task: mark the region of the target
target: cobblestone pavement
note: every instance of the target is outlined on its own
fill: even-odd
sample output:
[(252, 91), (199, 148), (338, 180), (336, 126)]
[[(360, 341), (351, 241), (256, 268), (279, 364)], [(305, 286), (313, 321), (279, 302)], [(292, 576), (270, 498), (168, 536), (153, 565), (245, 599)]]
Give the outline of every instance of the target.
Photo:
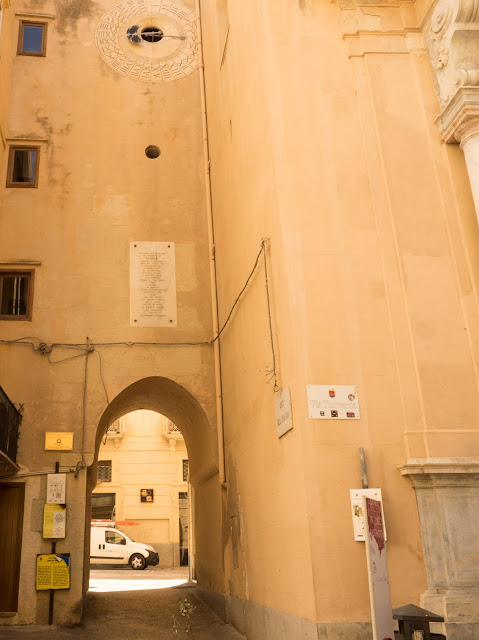
[[(87, 596), (86, 613), (82, 624), (74, 627), (38, 626), (0, 626), (0, 640), (190, 640), (246, 640), (234, 627), (222, 622), (203, 602), (196, 598), (194, 584), (186, 582), (187, 574), (183, 569), (170, 571), (156, 568), (138, 572), (119, 567), (109, 570), (95, 570), (91, 572), (90, 590)], [(183, 619), (179, 614), (179, 598), (185, 598), (197, 607), (191, 617), (193, 636), (180, 633), (175, 636), (173, 615), (183, 624)]]

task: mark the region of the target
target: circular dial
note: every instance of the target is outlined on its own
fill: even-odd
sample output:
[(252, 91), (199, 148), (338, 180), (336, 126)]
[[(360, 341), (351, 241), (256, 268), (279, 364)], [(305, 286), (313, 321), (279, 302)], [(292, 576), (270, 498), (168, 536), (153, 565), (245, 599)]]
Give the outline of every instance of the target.
[(103, 60), (115, 71), (125, 76), (151, 82), (170, 81), (184, 77), (196, 69), (198, 65), (197, 23), (195, 13), (179, 2), (168, 0), (124, 0), (110, 9), (101, 19), (96, 31), (96, 42)]

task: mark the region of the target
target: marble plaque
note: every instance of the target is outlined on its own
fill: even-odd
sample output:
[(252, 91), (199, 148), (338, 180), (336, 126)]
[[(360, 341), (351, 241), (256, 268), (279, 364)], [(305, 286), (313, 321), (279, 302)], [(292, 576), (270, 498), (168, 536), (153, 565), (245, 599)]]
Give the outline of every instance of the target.
[(130, 242), (130, 325), (145, 327), (177, 327), (176, 301), (175, 250), (174, 242)]

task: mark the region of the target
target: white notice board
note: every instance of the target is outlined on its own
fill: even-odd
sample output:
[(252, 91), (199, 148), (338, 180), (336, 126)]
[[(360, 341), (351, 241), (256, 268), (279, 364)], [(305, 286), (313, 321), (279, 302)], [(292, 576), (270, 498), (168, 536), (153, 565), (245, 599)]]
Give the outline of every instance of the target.
[(177, 322), (175, 255), (175, 242), (130, 242), (130, 325), (140, 327), (177, 327)]
[(352, 385), (307, 385), (307, 392), (309, 417), (315, 419), (360, 419), (358, 394), (356, 386)]

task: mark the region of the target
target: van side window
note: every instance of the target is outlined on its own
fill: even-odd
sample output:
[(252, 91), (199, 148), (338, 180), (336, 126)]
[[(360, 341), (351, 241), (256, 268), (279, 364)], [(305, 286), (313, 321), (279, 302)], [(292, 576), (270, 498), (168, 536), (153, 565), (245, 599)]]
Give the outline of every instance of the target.
[(105, 534), (105, 543), (126, 545), (126, 539), (118, 533), (116, 532), (110, 531), (106, 531)]

